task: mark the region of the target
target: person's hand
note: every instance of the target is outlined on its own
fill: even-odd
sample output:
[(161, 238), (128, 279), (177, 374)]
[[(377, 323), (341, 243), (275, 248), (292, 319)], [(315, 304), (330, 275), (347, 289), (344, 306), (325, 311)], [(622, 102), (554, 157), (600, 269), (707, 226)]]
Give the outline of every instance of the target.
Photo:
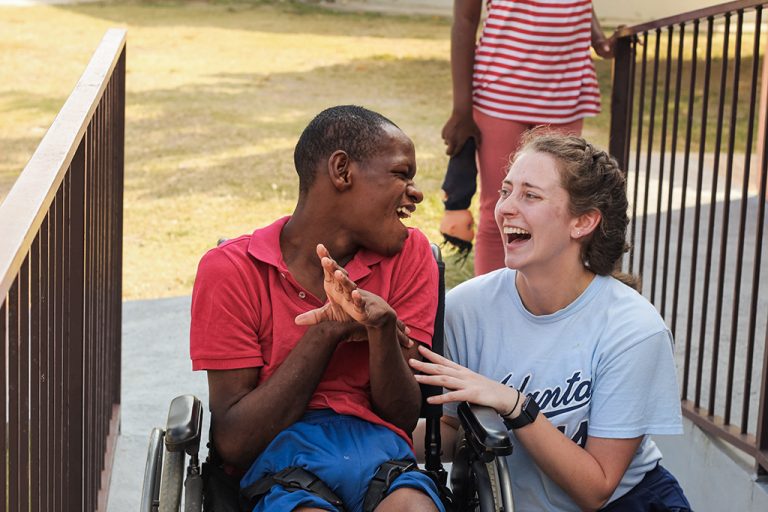
[(450, 391), (430, 397), (426, 400), (432, 404), (440, 404), (451, 402), (465, 401), (494, 408), (500, 414), (508, 413), (510, 409), (517, 399), (517, 391), (500, 383), (478, 374), (439, 355), (420, 345), (419, 350), (425, 361), (410, 359), (409, 363), (412, 368), (423, 373), (415, 375), (416, 380), (420, 383), (442, 387)]
[(322, 265), (324, 274), (324, 287), (328, 300), (322, 307), (298, 315), (295, 319), (296, 325), (314, 325), (324, 321), (347, 322), (357, 322), (366, 328), (380, 328), (393, 321), (396, 327), (398, 342), (404, 347), (409, 348), (413, 343), (408, 336), (409, 328), (398, 319), (393, 309), (379, 296), (365, 290), (359, 289), (353, 281), (349, 279), (348, 272), (332, 258), (324, 245), (318, 244), (317, 253)]
[[(343, 325), (345, 330), (340, 338), (340, 342), (362, 342), (368, 340), (368, 332), (365, 326), (357, 322), (349, 322)], [(398, 342), (403, 348), (411, 348), (415, 342), (408, 337), (410, 330), (399, 318), (396, 323), (397, 329), (396, 333)], [(316, 316), (312, 315), (308, 315), (306, 321), (315, 323)], [(307, 316), (307, 313), (302, 314)]]
[(446, 154), (452, 156), (459, 152), (467, 140), (471, 137), (475, 138), (476, 143), (479, 145), (481, 141), (481, 132), (474, 121), (471, 111), (467, 114), (463, 115), (453, 113), (442, 129), (441, 135), (446, 146)]
[[(340, 337), (340, 342), (364, 342), (368, 340), (368, 332), (365, 326), (357, 322), (344, 323), (344, 332)], [(410, 330), (399, 318), (396, 323), (397, 327), (397, 339), (399, 344), (405, 348), (409, 348), (413, 346), (414, 342), (408, 336)], [(309, 316), (308, 320), (315, 323), (315, 316)]]
[(602, 36), (594, 38), (592, 42), (592, 46), (597, 54), (604, 59), (610, 59), (614, 57), (614, 49), (619, 28), (608, 39)]

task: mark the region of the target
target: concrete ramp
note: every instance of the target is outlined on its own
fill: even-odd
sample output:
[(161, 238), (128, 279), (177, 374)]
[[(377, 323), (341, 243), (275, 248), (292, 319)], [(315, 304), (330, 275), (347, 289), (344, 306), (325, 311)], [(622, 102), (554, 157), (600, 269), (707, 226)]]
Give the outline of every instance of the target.
[(164, 426), (167, 418), (168, 406), (175, 396), (190, 393), (201, 399), (204, 405), (204, 437), (200, 453), (206, 453), (205, 447), (209, 423), (207, 381), (205, 372), (192, 372), (189, 354), (189, 344), (190, 296), (166, 299), (124, 302), (123, 307), (123, 322), (121, 432), (118, 443), (109, 496), (107, 512), (136, 512), (139, 508), (149, 435), (154, 426)]

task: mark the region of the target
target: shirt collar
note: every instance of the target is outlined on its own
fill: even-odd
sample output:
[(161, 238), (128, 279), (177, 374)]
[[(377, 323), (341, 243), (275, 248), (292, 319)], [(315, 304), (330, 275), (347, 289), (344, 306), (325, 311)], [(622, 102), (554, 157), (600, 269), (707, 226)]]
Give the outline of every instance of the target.
[[(258, 229), (252, 234), (248, 247), (248, 253), (256, 259), (277, 268), (281, 272), (288, 272), (287, 266), (284, 261), (280, 247), (280, 235), (283, 228), (291, 216), (284, 216), (266, 227)], [(384, 256), (363, 248), (356, 253), (352, 259), (345, 267), (351, 280), (357, 281), (370, 274), (372, 266), (383, 260)]]

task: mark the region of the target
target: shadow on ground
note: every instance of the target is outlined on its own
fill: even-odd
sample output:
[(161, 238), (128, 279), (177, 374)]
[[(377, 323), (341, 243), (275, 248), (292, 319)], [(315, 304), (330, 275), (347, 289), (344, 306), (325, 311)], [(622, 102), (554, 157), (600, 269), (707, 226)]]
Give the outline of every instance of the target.
[[(124, 2), (124, 8), (116, 12), (114, 4), (92, 5), (61, 5), (56, 8), (121, 24), (146, 27), (186, 26), (287, 34), (307, 34), (331, 36), (361, 36), (370, 37), (436, 39), (445, 37), (450, 26), (450, 19), (444, 16), (419, 14), (402, 15), (395, 12), (384, 14), (376, 12), (332, 10), (299, 2), (245, 0), (238, 2), (196, 4), (190, 9), (183, 9), (185, 2)], [(425, 18), (430, 24), (445, 27), (445, 31), (436, 33), (433, 29), (424, 27)], [(301, 18), (302, 24), (290, 23), (295, 18)], [(200, 17), (199, 12), (204, 10), (208, 15)]]

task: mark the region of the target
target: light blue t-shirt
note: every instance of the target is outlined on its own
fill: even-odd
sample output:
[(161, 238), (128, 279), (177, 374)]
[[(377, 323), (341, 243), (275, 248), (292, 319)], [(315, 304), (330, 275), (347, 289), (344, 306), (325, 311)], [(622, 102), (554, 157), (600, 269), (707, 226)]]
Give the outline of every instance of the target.
[[(662, 455), (648, 434), (682, 434), (682, 422), (671, 335), (657, 311), (644, 297), (612, 277), (596, 276), (584, 292), (567, 307), (553, 314), (537, 316), (525, 309), (515, 285), (515, 271), (505, 268), (464, 282), (449, 292), (446, 299), (446, 357), (474, 371), (533, 395), (545, 415), (560, 431), (583, 447), (588, 436), (607, 438), (629, 438), (645, 436), (610, 502), (620, 497), (641, 481), (646, 472), (654, 468)], [(511, 436), (515, 450), (508, 460), (512, 479), (515, 510), (519, 512), (551, 510), (579, 511), (574, 501), (538, 468), (525, 449)], [(456, 403), (446, 406), (446, 414), (456, 417)]]

